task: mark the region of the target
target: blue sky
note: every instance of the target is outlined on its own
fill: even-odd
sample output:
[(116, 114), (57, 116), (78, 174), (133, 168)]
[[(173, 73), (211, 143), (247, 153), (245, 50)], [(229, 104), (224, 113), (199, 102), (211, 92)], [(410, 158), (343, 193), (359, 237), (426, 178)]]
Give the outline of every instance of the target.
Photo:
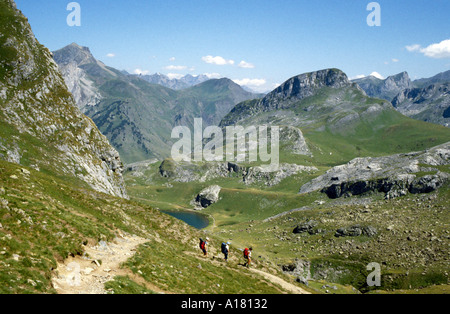
[(367, 23), (367, 6), (372, 0), (219, 0), (78, 0), (81, 10), (81, 26), (70, 27), (66, 21), (68, 15), (67, 6), (73, 0), (15, 0), (18, 6), (28, 18), (37, 39), (51, 50), (57, 50), (73, 42), (89, 47), (96, 58), (113, 67), (130, 72), (153, 73), (159, 72), (175, 77), (187, 74), (207, 74), (213, 77), (227, 77), (258, 91), (267, 91), (295, 75), (316, 70), (333, 67), (343, 70), (351, 78), (373, 74), (385, 77), (407, 70), (412, 79), (428, 77), (450, 69), (450, 0), (378, 0), (381, 10), (381, 26), (370, 27)]

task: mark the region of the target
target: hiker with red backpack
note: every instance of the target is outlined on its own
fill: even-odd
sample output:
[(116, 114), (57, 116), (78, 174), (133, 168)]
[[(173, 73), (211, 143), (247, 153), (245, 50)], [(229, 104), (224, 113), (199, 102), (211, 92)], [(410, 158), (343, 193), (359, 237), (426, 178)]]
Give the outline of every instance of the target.
[(243, 252), (244, 258), (247, 261), (244, 263), (244, 267), (245, 266), (249, 268), (251, 263), (251, 259), (252, 247), (248, 248), (245, 248)]
[(207, 254), (207, 246), (208, 242), (206, 242), (210, 240), (209, 239), (207, 236), (206, 241), (201, 238), (200, 237), (200, 242), (199, 246), (203, 253), (206, 258)]

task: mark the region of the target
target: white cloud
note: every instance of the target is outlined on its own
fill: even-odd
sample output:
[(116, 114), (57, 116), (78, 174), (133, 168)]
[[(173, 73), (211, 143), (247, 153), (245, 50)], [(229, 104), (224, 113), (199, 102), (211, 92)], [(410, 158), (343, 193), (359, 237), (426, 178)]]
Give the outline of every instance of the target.
[(183, 74), (175, 73), (169, 73), (168, 72), (167, 77), (169, 77), (170, 80), (175, 79), (179, 79), (185, 76)]
[(210, 79), (217, 79), (223, 77), (218, 73), (204, 73), (202, 74), (206, 76)]
[(420, 50), (425, 56), (438, 59), (446, 58), (450, 58), (450, 39), (442, 41), (440, 43), (436, 43), (429, 46)]
[(241, 61), (238, 66), (242, 68), (254, 68), (256, 67), (252, 64), (245, 61)]
[(173, 62), (174, 61), (177, 59), (175, 57), (171, 57), (170, 59), (169, 57), (169, 61)]
[(396, 63), (399, 62), (399, 59), (394, 58), (393, 57), (392, 62)]
[(135, 69), (133, 73), (139, 75), (145, 75), (149, 74), (149, 71), (145, 70), (137, 69)]
[(439, 43), (435, 43), (428, 46), (424, 48), (417, 44), (404, 47), (410, 52), (415, 52), (417, 51), (423, 54), (428, 57), (438, 59), (450, 58), (450, 39), (446, 39), (448, 40), (444, 40)]
[(382, 75), (377, 72), (373, 72), (369, 75), (375, 77), (379, 79), (382, 79), (383, 81), (384, 77)]
[(413, 44), (415, 45), (406, 46), (405, 48), (410, 52), (419, 51), (421, 48), (421, 46), (417, 44)]
[(242, 86), (246, 86), (259, 87), (267, 83), (265, 79), (255, 79), (245, 78), (240, 80), (238, 79), (232, 80), (237, 84)]
[(170, 66), (166, 66), (165, 69), (170, 70), (183, 70), (187, 69), (187, 66), (183, 66), (169, 65)]
[(109, 53), (105, 56), (109, 58), (114, 58), (115, 56), (115, 54), (113, 53)]
[(206, 63), (210, 64), (223, 65), (233, 65), (235, 62), (232, 60), (227, 60), (224, 58), (220, 56), (212, 57), (214, 56), (209, 55), (207, 56), (202, 57), (202, 60)]

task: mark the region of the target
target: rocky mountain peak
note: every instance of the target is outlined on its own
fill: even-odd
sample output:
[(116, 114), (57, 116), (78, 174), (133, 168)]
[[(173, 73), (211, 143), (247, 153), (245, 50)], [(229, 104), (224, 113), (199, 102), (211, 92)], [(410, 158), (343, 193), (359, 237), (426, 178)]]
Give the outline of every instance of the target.
[(386, 79), (384, 85), (385, 85), (385, 89), (395, 88), (402, 89), (411, 88), (412, 86), (412, 82), (407, 72), (403, 72), (396, 75), (390, 76)]
[(263, 98), (260, 104), (264, 111), (276, 109), (281, 109), (281, 104), (289, 106), (291, 102), (296, 102), (305, 98), (315, 95), (318, 90), (326, 87), (336, 89), (350, 87), (360, 88), (357, 85), (350, 82), (346, 74), (342, 71), (338, 69), (325, 69), (317, 71), (302, 74), (291, 78), (282, 84)]
[(277, 98), (282, 98), (284, 99), (294, 97), (301, 99), (312, 95), (317, 89), (324, 87), (339, 88), (352, 85), (346, 74), (340, 70), (336, 69), (326, 69), (318, 71), (302, 74), (291, 78), (267, 95), (268, 99)]
[(405, 89), (413, 87), (413, 84), (407, 72), (402, 72), (395, 75), (390, 76), (385, 79), (380, 79), (370, 76), (359, 79), (353, 80), (371, 97), (375, 97), (383, 99), (390, 101), (400, 92)]
[(66, 65), (74, 61), (78, 66), (86, 64), (95, 63), (97, 62), (93, 55), (88, 47), (83, 47), (75, 43), (73, 43), (59, 50), (54, 52), (54, 60), (60, 65)]

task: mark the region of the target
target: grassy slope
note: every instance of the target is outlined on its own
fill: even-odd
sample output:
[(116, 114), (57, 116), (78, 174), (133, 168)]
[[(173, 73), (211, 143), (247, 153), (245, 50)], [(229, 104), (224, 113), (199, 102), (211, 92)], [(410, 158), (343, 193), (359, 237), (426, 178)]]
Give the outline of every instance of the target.
[(323, 131), (305, 130), (304, 135), (315, 157), (314, 161), (304, 157), (299, 157), (299, 162), (302, 159), (306, 162), (331, 166), (345, 163), (356, 157), (372, 157), (423, 150), (450, 141), (450, 129), (440, 126), (411, 119), (404, 116), (397, 112), (392, 110), (383, 113), (372, 120), (361, 121), (354, 129), (352, 133), (337, 134), (327, 130)]
[[(164, 291), (176, 293), (282, 293), (283, 290), (248, 272), (238, 265), (237, 252), (233, 265), (227, 266), (217, 260), (200, 258), (200, 253), (197, 247), (198, 238), (204, 234), (169, 216), (147, 206), (116, 198), (74, 185), (64, 180), (7, 162), (0, 161), (0, 197), (1, 201), (0, 214), (1, 221), (0, 234), (0, 293), (54, 293), (51, 283), (51, 275), (57, 261), (72, 255), (82, 254), (84, 245), (88, 243), (93, 244), (100, 240), (113, 240), (118, 231), (135, 234), (148, 238), (149, 242), (139, 247), (136, 254), (125, 266)], [(118, 293), (149, 292), (143, 287), (133, 282), (128, 278), (118, 278), (113, 282), (109, 282), (108, 287)], [(219, 256), (218, 248), (222, 240), (211, 236), (211, 254)], [(270, 266), (269, 263), (257, 262), (260, 268)]]
[[(297, 258), (311, 260), (313, 273), (324, 269), (324, 265), (337, 270), (343, 266), (349, 270), (348, 274), (338, 275), (329, 274), (328, 280), (366, 289), (365, 279), (369, 272), (364, 269), (369, 262), (377, 262), (382, 265), (382, 286), (380, 290), (403, 289), (416, 289), (436, 284), (448, 284), (450, 267), (447, 260), (445, 247), (449, 237), (447, 227), (450, 222), (450, 217), (447, 207), (450, 190), (448, 186), (438, 192), (429, 195), (409, 196), (392, 201), (379, 200), (365, 205), (343, 201), (329, 202), (308, 211), (298, 212), (267, 222), (252, 222), (250, 226), (244, 223), (232, 226), (228, 232), (232, 235), (239, 234), (240, 241), (246, 242), (250, 241), (258, 250), (263, 251), (272, 259), (287, 264)], [(376, 227), (378, 234), (375, 238), (362, 237), (352, 238), (337, 238), (333, 235), (338, 228), (351, 226), (357, 224)], [(325, 232), (314, 235), (292, 233), (295, 227), (312, 219), (318, 221), (318, 228)]]

